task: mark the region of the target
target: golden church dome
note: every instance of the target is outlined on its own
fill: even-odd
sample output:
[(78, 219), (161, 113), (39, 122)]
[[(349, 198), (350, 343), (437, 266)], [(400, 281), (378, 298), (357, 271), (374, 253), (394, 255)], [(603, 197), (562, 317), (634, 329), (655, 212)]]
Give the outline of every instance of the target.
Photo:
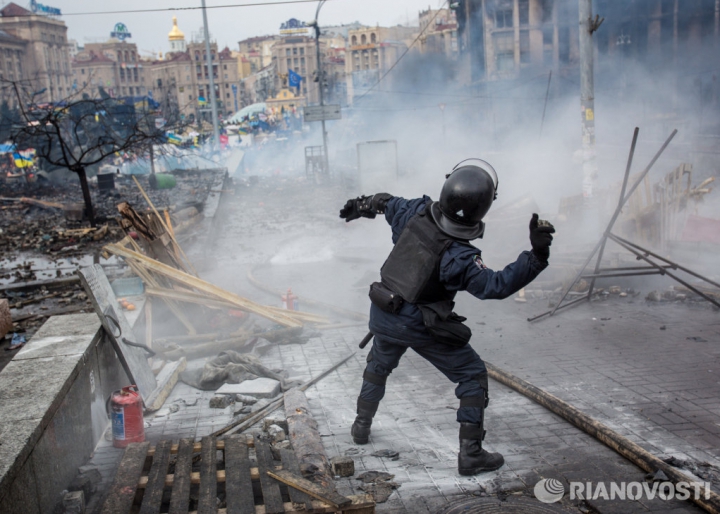
[(173, 18), (173, 27), (169, 34), (169, 39), (170, 41), (179, 40), (184, 40), (185, 38), (184, 34), (178, 27), (177, 23), (177, 19), (174, 15)]

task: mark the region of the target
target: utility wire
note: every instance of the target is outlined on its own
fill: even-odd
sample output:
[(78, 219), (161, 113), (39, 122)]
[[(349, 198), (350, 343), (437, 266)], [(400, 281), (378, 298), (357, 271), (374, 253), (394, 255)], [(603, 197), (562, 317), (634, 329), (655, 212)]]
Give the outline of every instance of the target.
[(359, 97), (354, 101), (359, 101), (374, 89), (399, 63), (409, 52), (424, 33), (434, 22), (444, 7), (449, 1), (445, 0), (437, 10), (436, 13), (427, 25), (422, 29), (418, 35), (408, 47), (393, 64), (378, 80), (375, 84), (368, 89)]
[[(202, 6), (190, 6), (186, 7), (177, 7), (159, 8), (143, 9), (127, 10), (105, 11), (97, 11), (62, 13), (61, 16), (99, 15), (110, 14), (118, 14), (141, 13), (156, 12), (179, 11), (199, 10), (203, 8)], [(206, 9), (215, 9), (234, 8), (289, 4), (306, 3), (314, 3), (318, 0), (279, 0), (273, 1), (238, 4), (230, 4), (211, 6), (207, 6)], [(18, 17), (27, 16), (34, 16), (38, 14), (31, 13), (26, 15), (21, 15)]]

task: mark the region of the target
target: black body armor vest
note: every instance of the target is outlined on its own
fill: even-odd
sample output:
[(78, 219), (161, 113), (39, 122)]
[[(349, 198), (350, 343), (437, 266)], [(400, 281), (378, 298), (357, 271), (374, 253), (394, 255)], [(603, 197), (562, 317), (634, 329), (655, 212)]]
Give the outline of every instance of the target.
[(444, 301), (453, 301), (456, 292), (446, 290), (439, 280), (439, 267), (442, 255), (454, 240), (440, 230), (429, 213), (430, 201), (423, 210), (409, 220), (390, 254), (381, 269), (381, 280), (384, 285), (399, 295), (407, 302), (414, 304), (427, 304)]

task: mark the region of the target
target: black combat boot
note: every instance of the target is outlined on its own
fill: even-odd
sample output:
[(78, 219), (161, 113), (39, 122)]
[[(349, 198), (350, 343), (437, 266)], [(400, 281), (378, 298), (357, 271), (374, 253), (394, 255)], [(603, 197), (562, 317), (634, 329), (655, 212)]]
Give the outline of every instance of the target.
[(357, 416), (351, 428), (351, 433), (354, 443), (360, 445), (367, 444), (369, 440), (370, 430), (373, 418), (379, 405), (379, 402), (367, 402), (358, 397), (357, 406)]
[(465, 423), (461, 423), (460, 432), (460, 449), (458, 457), (458, 471), (460, 475), (474, 475), (482, 472), (498, 470), (504, 463), (504, 459), (501, 454), (488, 452), (482, 448), (482, 441), (484, 438), (484, 432), (482, 424)]

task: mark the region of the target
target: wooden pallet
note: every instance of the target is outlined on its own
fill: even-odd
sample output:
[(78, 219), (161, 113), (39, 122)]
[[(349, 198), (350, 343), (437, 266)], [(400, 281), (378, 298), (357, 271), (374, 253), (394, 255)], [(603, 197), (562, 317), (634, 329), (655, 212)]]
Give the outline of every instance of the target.
[[(283, 484), (268, 475), (268, 471), (286, 470), (300, 476), (299, 466), (293, 450), (281, 450), (282, 466), (275, 465), (269, 444), (260, 442), (255, 443), (251, 436), (237, 435), (221, 441), (209, 436), (196, 443), (188, 439), (182, 439), (177, 443), (162, 441), (153, 447), (148, 442), (129, 444), (125, 451), (109, 494), (101, 510), (102, 514), (145, 514), (156, 513), (187, 514), (191, 513), (248, 514), (332, 513), (375, 514), (375, 504), (370, 495), (348, 496), (352, 503), (339, 510), (323, 502), (314, 500), (305, 493)], [(225, 497), (225, 508), (218, 508), (218, 497)]]

